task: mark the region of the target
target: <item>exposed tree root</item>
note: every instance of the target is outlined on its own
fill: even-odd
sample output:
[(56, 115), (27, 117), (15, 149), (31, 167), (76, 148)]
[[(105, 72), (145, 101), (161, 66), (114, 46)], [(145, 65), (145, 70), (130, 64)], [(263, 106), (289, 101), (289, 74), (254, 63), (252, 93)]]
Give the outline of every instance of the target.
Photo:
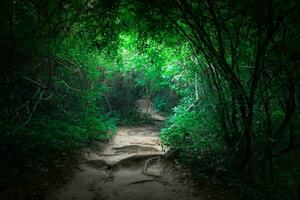
[(160, 151), (156, 148), (151, 146), (141, 145), (125, 145), (127, 146), (118, 147), (114, 147), (112, 148), (118, 151), (116, 152), (125, 151), (123, 152), (128, 151), (149, 151), (156, 152)]
[(104, 156), (118, 156), (123, 154), (119, 153), (113, 153), (111, 154), (99, 154), (99, 157)]
[(143, 179), (145, 180), (140, 180), (129, 183), (128, 185), (141, 184), (151, 182), (158, 182), (163, 184), (167, 184), (167, 182), (159, 180), (160, 179)]
[(148, 170), (150, 163), (151, 165), (151, 161), (158, 159), (161, 159), (162, 155), (160, 156), (158, 156), (150, 158), (146, 161), (144, 165), (143, 172), (145, 175), (156, 177), (161, 177), (161, 175), (153, 174), (147, 171), (147, 168)]
[(164, 154), (162, 153), (153, 153), (149, 154), (139, 154), (130, 156), (119, 161), (111, 164), (109, 164), (109, 168), (113, 168), (129, 162), (132, 161), (140, 160), (150, 158), (158, 156), (160, 157)]
[(144, 180), (140, 180), (129, 183), (128, 185), (140, 184), (144, 183), (158, 181), (154, 179), (146, 179)]

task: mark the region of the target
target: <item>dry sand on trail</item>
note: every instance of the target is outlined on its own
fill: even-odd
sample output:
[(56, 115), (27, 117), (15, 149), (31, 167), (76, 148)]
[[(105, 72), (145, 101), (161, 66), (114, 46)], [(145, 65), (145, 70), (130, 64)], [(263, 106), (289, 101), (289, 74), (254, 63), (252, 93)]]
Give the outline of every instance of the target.
[[(49, 200), (144, 200), (203, 200), (212, 199), (210, 193), (212, 192), (195, 192), (192, 185), (178, 173), (177, 166), (162, 159), (158, 159), (164, 154), (160, 145), (159, 136), (159, 128), (153, 125), (149, 126), (127, 127), (121, 127), (114, 138), (101, 150), (88, 150), (85, 154), (86, 160), (78, 166), (70, 181), (62, 187), (53, 192)], [(153, 118), (157, 120), (163, 120), (164, 118), (154, 112), (152, 108), (152, 104), (143, 99), (136, 102), (142, 113), (148, 113)], [(149, 166), (145, 172), (145, 162)]]
[(73, 178), (64, 186), (53, 193), (50, 199), (53, 200), (114, 200), (141, 200), (145, 199), (152, 200), (159, 200), (163, 199), (170, 200), (186, 200), (203, 199), (193, 192), (189, 184), (181, 180), (179, 175), (177, 175), (171, 167), (157, 159), (152, 161), (147, 171), (152, 174), (150, 176), (143, 173), (144, 164), (149, 158), (159, 156), (163, 154), (160, 146), (158, 137), (159, 131), (155, 126), (143, 126), (141, 127), (126, 127), (120, 128), (117, 134), (114, 138), (103, 150), (98, 152), (90, 150), (86, 153), (86, 161), (79, 166)]

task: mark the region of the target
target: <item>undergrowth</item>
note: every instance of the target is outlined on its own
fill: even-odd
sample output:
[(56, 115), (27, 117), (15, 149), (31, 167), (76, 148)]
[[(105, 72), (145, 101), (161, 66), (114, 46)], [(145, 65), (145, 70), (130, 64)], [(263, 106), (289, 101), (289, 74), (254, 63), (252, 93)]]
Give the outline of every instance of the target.
[[(66, 170), (80, 157), (82, 149), (88, 146), (105, 141), (112, 137), (115, 131), (116, 119), (100, 116), (91, 115), (80, 118), (64, 120), (47, 116), (41, 116), (34, 118), (28, 126), (24, 126), (16, 123), (12, 124), (7, 120), (1, 118), (0, 125), (2, 130), (0, 148), (0, 189), (1, 187), (0, 196), (5, 194), (4, 198), (10, 199), (11, 195), (16, 198), (19, 189), (24, 191), (24, 187), (45, 184), (51, 179), (56, 176), (58, 171)], [(22, 192), (28, 193), (33, 191), (33, 187)], [(31, 194), (21, 195), (19, 196), (27, 196), (31, 199)]]
[(286, 155), (277, 156), (273, 161), (273, 170), (271, 178), (265, 175), (263, 171), (256, 170), (261, 168), (261, 152), (259, 148), (255, 151), (253, 155), (258, 161), (252, 161), (251, 166), (248, 170), (246, 175), (238, 172), (237, 167), (232, 165), (232, 159), (238, 159), (232, 155), (232, 150), (227, 149), (222, 139), (223, 135), (222, 129), (218, 125), (208, 114), (200, 109), (191, 111), (187, 111), (184, 106), (180, 106), (175, 109), (175, 113), (167, 122), (167, 128), (162, 129), (160, 137), (164, 145), (168, 146), (171, 150), (179, 152), (176, 160), (189, 172), (190, 178), (196, 181), (205, 180), (212, 182), (219, 183), (232, 194), (231, 198), (236, 200), (245, 199), (249, 200), (272, 199), (280, 200), (285, 199), (293, 200), (298, 198), (300, 190), (296, 190), (300, 186), (299, 178), (300, 176), (298, 168), (300, 163), (299, 155), (300, 151), (292, 152)]

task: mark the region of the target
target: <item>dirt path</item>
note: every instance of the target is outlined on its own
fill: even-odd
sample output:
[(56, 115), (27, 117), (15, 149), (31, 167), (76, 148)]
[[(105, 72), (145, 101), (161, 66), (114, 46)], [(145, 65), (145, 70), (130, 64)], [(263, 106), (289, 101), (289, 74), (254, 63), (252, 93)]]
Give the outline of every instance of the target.
[[(163, 154), (158, 139), (159, 130), (154, 126), (144, 126), (142, 127), (124, 127), (119, 129), (118, 133), (113, 140), (101, 152), (89, 151), (86, 154), (86, 161), (79, 166), (77, 171), (71, 181), (66, 185), (56, 191), (50, 199), (65, 200), (104, 200), (147, 199), (149, 200), (172, 199), (190, 200), (199, 198), (192, 190), (189, 185), (183, 182), (178, 175), (174, 173), (171, 167), (157, 159), (149, 160), (149, 159)], [(150, 175), (143, 173), (144, 167), (147, 160), (149, 165), (147, 171)]]
[[(123, 200), (179, 200), (210, 199), (208, 192), (199, 192), (193, 189), (193, 185), (188, 183), (177, 170), (175, 165), (167, 162), (160, 158), (164, 153), (161, 148), (158, 137), (160, 129), (155, 126), (140, 126), (138, 127), (121, 127), (112, 141), (101, 150), (97, 151), (88, 150), (85, 155), (86, 161), (79, 165), (72, 179), (64, 186), (53, 193), (50, 200)], [(163, 118), (154, 113), (155, 118)], [(144, 106), (145, 102), (139, 102)]]

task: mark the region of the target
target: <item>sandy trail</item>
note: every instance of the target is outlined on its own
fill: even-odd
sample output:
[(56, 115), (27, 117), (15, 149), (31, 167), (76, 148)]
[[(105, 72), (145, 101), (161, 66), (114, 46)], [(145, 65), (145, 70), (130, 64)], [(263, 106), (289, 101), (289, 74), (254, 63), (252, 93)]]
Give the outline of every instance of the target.
[(74, 176), (71, 181), (61, 188), (54, 192), (50, 199), (63, 200), (124, 200), (122, 199), (139, 200), (145, 199), (152, 200), (159, 200), (164, 199), (168, 200), (175, 199), (186, 200), (201, 199), (191, 190), (191, 186), (181, 180), (179, 175), (175, 173), (173, 169), (167, 164), (158, 159), (152, 161), (147, 171), (156, 176), (150, 176), (143, 173), (144, 164), (149, 158), (161, 155), (163, 154), (160, 146), (158, 137), (159, 131), (155, 126), (144, 126), (140, 127), (126, 127), (120, 128), (117, 134), (114, 138), (103, 150), (98, 152), (90, 150), (86, 152), (86, 161), (81, 164), (76, 171)]
[[(165, 154), (162, 150), (158, 136), (160, 129), (153, 125), (151, 126), (125, 127), (119, 128), (118, 132), (111, 142), (105, 146), (102, 150), (97, 151), (93, 150), (88, 150), (85, 154), (86, 159), (83, 163), (79, 165), (71, 180), (65, 185), (53, 193), (50, 200), (136, 200), (184, 200), (207, 199), (203, 194), (194, 192), (192, 185), (182, 178), (172, 165), (160, 159), (152, 159)], [(162, 121), (163, 118), (152, 111), (152, 116)], [(144, 173), (144, 167), (147, 160), (150, 168), (146, 169), (148, 173)], [(145, 102), (138, 102), (142, 105), (141, 112), (144, 110)]]

